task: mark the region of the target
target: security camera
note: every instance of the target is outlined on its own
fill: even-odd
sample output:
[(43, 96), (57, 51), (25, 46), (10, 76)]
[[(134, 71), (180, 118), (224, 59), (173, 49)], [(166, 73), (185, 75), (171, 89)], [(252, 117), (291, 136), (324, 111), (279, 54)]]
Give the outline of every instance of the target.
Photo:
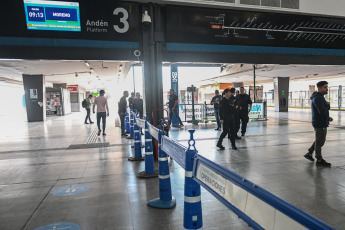
[(75, 76), (76, 77), (78, 77), (78, 73), (76, 71)]
[(135, 50), (134, 52), (134, 56), (139, 57), (141, 54), (140, 50)]
[(148, 14), (148, 11), (144, 11), (144, 14), (142, 16), (142, 23), (147, 24), (151, 24), (151, 18)]

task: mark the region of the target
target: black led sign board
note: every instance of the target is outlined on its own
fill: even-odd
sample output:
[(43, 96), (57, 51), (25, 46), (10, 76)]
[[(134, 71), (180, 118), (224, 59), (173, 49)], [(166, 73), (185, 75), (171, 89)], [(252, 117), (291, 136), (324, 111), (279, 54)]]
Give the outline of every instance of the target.
[(139, 42), (139, 6), (137, 3), (113, 1), (101, 0), (78, 0), (55, 1), (39, 0), (6, 0), (0, 9), (0, 22), (1, 24), (0, 37), (35, 38), (72, 39), (113, 41)]
[(184, 43), (201, 44), (224, 45), (250, 46), (281, 47), (336, 49), (345, 49), (345, 19), (330, 18), (297, 14), (259, 12), (236, 10), (208, 9), (204, 8), (173, 6), (167, 6), (167, 26), (166, 41), (169, 43)]

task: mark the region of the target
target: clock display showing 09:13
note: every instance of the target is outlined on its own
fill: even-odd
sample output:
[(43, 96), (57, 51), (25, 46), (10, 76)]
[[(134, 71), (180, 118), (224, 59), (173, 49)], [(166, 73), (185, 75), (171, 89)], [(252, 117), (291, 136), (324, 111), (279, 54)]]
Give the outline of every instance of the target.
[(29, 12), (29, 17), (32, 18), (44, 18), (44, 13), (36, 12), (38, 13), (33, 12)]

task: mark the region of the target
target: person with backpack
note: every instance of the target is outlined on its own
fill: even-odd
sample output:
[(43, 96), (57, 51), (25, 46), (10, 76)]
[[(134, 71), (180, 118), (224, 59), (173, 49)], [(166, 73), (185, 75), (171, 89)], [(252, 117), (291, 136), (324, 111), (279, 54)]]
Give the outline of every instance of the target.
[(91, 100), (93, 96), (93, 95), (90, 94), (88, 97), (89, 98), (84, 99), (84, 100), (82, 104), (83, 108), (85, 108), (87, 113), (85, 120), (84, 124), (85, 123), (86, 124), (90, 124), (87, 121), (88, 119), (90, 123), (91, 124), (95, 123), (91, 121), (91, 116), (90, 118), (92, 104), (92, 100)]

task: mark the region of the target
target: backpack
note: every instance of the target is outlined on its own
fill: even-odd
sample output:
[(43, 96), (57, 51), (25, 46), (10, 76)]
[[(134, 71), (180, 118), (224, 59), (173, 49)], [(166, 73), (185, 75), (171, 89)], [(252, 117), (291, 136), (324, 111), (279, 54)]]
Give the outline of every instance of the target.
[(82, 107), (85, 108), (87, 107), (87, 103), (85, 98), (82, 102)]

